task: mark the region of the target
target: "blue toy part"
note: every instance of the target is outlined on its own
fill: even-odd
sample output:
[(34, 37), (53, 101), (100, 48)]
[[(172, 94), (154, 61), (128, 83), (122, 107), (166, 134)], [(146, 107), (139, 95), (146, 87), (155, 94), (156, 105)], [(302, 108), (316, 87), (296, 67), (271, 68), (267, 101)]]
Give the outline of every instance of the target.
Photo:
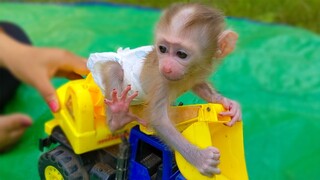
[[(129, 139), (131, 150), (131, 154), (129, 164), (129, 173), (128, 178), (134, 180), (151, 180), (151, 176), (156, 176), (158, 180), (159, 178), (167, 180), (185, 180), (178, 169), (175, 163), (174, 155), (168, 146), (162, 143), (159, 139), (154, 136), (147, 135), (140, 131), (138, 125), (131, 130)], [(157, 170), (152, 170), (158, 172), (150, 174), (150, 169), (144, 165), (143, 165), (142, 161), (149, 157), (142, 158), (138, 156), (142, 154), (147, 154), (141, 151), (145, 151), (148, 149), (152, 151), (148, 151), (150, 155), (156, 154), (162, 158), (158, 159), (159, 163), (158, 162)], [(156, 160), (152, 160), (149, 162), (155, 162)]]

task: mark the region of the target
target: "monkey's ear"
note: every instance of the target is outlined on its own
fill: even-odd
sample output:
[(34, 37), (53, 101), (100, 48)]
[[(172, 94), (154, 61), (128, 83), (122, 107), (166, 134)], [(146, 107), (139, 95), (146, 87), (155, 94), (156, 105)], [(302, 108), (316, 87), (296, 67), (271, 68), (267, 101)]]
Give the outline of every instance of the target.
[(229, 30), (225, 30), (219, 35), (218, 40), (218, 49), (216, 53), (215, 52), (215, 57), (218, 58), (222, 58), (224, 57), (233, 51), (235, 47), (236, 42), (238, 38), (238, 34), (236, 32)]

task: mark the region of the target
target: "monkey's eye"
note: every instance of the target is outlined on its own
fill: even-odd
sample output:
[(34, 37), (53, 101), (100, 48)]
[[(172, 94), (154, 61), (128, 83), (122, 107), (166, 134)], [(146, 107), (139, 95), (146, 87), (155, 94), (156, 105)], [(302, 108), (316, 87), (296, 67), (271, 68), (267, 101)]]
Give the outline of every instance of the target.
[(167, 48), (164, 46), (160, 45), (159, 48), (160, 52), (162, 53), (166, 53), (167, 52)]
[(176, 52), (178, 53), (176, 53), (179, 58), (183, 59), (187, 58), (188, 55), (184, 52), (180, 50), (178, 51)]

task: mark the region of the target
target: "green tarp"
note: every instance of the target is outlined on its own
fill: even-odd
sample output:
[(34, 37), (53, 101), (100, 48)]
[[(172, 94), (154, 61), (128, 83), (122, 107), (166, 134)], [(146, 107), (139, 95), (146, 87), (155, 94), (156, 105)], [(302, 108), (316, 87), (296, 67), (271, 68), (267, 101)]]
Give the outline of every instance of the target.
[[(217, 89), (226, 96), (239, 101), (242, 105), (244, 126), (244, 140), (247, 168), (250, 179), (319, 179), (320, 159), (320, 63), (320, 36), (307, 30), (295, 28), (283, 25), (265, 24), (242, 19), (227, 18), (228, 26), (238, 32), (240, 36), (236, 51), (226, 58), (211, 79)], [(57, 4), (28, 4), (0, 3), (0, 20), (5, 20), (17, 23), (24, 28), (36, 46), (51, 46), (62, 47), (87, 58), (90, 52), (113, 51), (120, 47), (135, 47), (151, 44), (154, 23), (161, 13), (157, 10), (123, 6), (116, 6), (108, 4), (79, 4), (75, 5)], [(41, 153), (38, 149), (38, 139), (45, 136), (43, 124), (53, 116), (44, 102), (36, 91), (31, 86), (23, 85), (19, 88), (17, 95), (6, 108), (6, 113), (17, 112), (23, 112), (31, 115), (34, 121), (33, 127), (29, 128), (19, 144), (11, 151), (5, 154), (0, 154), (0, 179), (38, 179), (37, 162)], [(201, 102), (198, 98), (189, 93), (178, 99), (186, 104)], [(68, 80), (55, 78), (52, 83), (57, 87)]]

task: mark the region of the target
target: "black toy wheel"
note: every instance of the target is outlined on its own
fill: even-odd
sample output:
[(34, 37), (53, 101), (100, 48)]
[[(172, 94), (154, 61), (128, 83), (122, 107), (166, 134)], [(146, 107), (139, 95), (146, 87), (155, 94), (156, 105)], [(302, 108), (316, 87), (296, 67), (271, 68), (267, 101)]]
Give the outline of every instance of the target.
[(61, 146), (59, 146), (54, 149), (41, 155), (38, 162), (38, 168), (40, 177), (42, 180), (65, 179), (77, 179), (79, 180), (84, 179), (82, 180), (89, 179), (88, 174), (84, 168), (82, 167), (80, 162), (76, 155), (72, 152), (66, 148)]

